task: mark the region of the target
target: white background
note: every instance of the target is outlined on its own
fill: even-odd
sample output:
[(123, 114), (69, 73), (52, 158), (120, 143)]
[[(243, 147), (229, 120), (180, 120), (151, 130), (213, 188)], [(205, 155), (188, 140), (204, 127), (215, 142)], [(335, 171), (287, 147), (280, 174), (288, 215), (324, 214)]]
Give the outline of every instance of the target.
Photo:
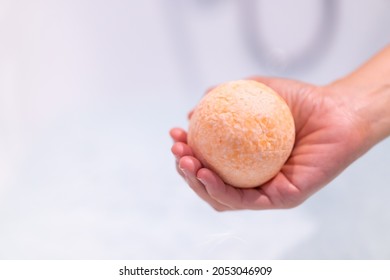
[(314, 37), (322, 10), (318, 1), (260, 1), (256, 9), (259, 34), (267, 44), (269, 50), (283, 53), (275, 65), (282, 65), (282, 69), (260, 63), (250, 50), (241, 7), (248, 1), (194, 0), (183, 1), (67, 0), (0, 0), (0, 259), (302, 259), (390, 259), (390, 182), (390, 141), (386, 140), (375, 147), (331, 183), (299, 207), (291, 210), (254, 212), (248, 211), (217, 213), (192, 193), (175, 171), (168, 131), (173, 126), (187, 127), (186, 115), (208, 87), (224, 81), (255, 75), (285, 76), (318, 84), (325, 84), (351, 71), (387, 44), (390, 38), (390, 0), (359, 1), (347, 0), (338, 1), (332, 19), (336, 27), (322, 52), (314, 62), (298, 71), (284, 70), (284, 55), (304, 50)]

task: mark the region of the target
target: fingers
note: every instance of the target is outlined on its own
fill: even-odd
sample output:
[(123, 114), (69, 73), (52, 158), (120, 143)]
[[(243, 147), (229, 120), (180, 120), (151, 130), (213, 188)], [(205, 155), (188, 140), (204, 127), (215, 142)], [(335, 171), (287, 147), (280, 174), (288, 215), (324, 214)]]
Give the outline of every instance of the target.
[(297, 98), (301, 99), (303, 94), (314, 91), (317, 87), (311, 84), (305, 83), (300, 81), (284, 78), (264, 77), (258, 76), (249, 78), (250, 80), (254, 80), (264, 84), (271, 88), (279, 94), (288, 103), (290, 107), (294, 104), (294, 99)]
[(247, 77), (246, 80), (253, 80), (264, 84), (267, 85), (271, 84), (273, 81), (281, 79), (279, 78), (269, 77), (263, 76), (249, 76), (251, 77)]
[(266, 195), (258, 190), (248, 189), (239, 189), (225, 184), (221, 178), (211, 170), (203, 167), (199, 160), (195, 158), (192, 150), (187, 144), (187, 134), (183, 129), (175, 128), (170, 131), (171, 136), (174, 141), (171, 150), (176, 159), (176, 168), (178, 172), (186, 181), (192, 190), (202, 199), (212, 206), (215, 210), (220, 211), (243, 209), (264, 209), (271, 208), (272, 205)]
[(220, 203), (212, 198), (207, 191), (202, 183), (198, 180), (197, 176), (198, 172), (202, 167), (201, 163), (196, 158), (189, 156), (185, 156), (180, 159), (179, 164), (179, 169), (184, 173), (184, 177), (188, 184), (191, 188), (198, 196), (209, 204), (215, 209), (219, 211), (229, 210), (230, 208)]
[(190, 120), (194, 112), (194, 109), (190, 111), (187, 116), (188, 120)]
[(176, 142), (172, 147), (171, 150), (176, 160), (176, 168), (178, 173), (184, 178), (185, 178), (185, 174), (184, 174), (182, 169), (179, 166), (179, 162), (182, 157), (189, 156), (193, 156), (192, 150), (191, 150), (189, 146), (184, 143), (180, 142)]
[(198, 171), (197, 176), (198, 180), (202, 182), (208, 195), (215, 201), (216, 201), (220, 204), (225, 206), (232, 210), (235, 209), (242, 209), (240, 202), (240, 190), (234, 188), (225, 184), (215, 173), (208, 169), (203, 168)]
[(187, 133), (183, 129), (177, 128), (173, 128), (170, 132), (171, 137), (175, 141), (171, 149), (171, 150), (176, 159), (176, 168), (178, 172), (186, 181), (191, 188), (198, 196), (209, 204), (218, 211), (223, 211), (231, 208), (222, 205), (210, 197), (206, 190), (204, 186), (197, 178), (198, 170), (202, 168), (200, 161), (194, 157), (192, 150), (186, 143), (187, 139)]
[(175, 141), (173, 142), (182, 142), (186, 143), (187, 141), (187, 135), (186, 131), (180, 128), (172, 128), (169, 133), (170, 133), (171, 138)]
[(232, 186), (225, 184), (220, 177), (215, 174), (211, 170), (203, 168), (204, 169), (200, 169), (197, 175), (198, 179), (203, 183), (209, 195), (215, 200), (224, 205), (232, 210), (247, 209), (257, 210), (262, 209), (268, 209), (275, 208), (268, 196), (263, 192), (261, 188), (236, 188)]
[(247, 79), (252, 80), (253, 80), (264, 84), (278, 92), (281, 91), (285, 91), (285, 89), (290, 87), (293, 86), (299, 85), (301, 88), (302, 84), (303, 83), (297, 81), (285, 78), (268, 77), (260, 76), (256, 76), (254, 77), (250, 77)]
[(175, 143), (174, 143), (171, 149), (171, 150), (173, 154), (178, 160), (183, 157), (186, 156), (193, 156), (193, 154), (192, 149), (185, 143), (181, 142), (177, 142)]

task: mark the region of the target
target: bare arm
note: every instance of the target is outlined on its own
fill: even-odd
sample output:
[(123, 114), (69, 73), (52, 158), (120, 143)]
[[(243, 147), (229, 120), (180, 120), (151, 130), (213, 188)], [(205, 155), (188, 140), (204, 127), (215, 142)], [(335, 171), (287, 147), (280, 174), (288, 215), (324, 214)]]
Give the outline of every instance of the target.
[(337, 94), (340, 102), (350, 103), (349, 104), (357, 115), (362, 119), (362, 129), (366, 131), (367, 145), (372, 146), (390, 135), (390, 45), (389, 45), (355, 71), (345, 77), (330, 84), (327, 88)]
[(203, 166), (199, 160), (194, 157), (191, 148), (187, 144), (187, 136), (185, 130), (177, 128), (171, 130), (171, 135), (175, 143), (172, 147), (172, 151), (175, 156), (179, 174), (184, 177), (187, 183), (195, 192), (198, 196), (219, 211), (243, 209), (261, 209), (290, 208), (298, 205), (328, 183), (354, 161), (377, 143), (390, 135), (390, 45), (383, 50), (351, 74), (326, 86), (317, 86), (285, 79), (258, 77), (254, 79), (266, 84), (280, 94), (286, 101), (292, 112), (296, 126), (296, 142), (291, 155), (281, 170), (274, 178), (262, 185), (252, 189), (239, 189), (224, 183), (218, 175)]

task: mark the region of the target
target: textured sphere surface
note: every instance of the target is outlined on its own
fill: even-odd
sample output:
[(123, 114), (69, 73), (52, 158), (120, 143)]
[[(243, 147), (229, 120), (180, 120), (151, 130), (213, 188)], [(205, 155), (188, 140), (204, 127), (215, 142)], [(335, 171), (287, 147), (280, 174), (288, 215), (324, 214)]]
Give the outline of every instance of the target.
[(233, 186), (243, 188), (257, 187), (274, 177), (278, 173), (289, 156), (293, 148), (295, 137), (294, 121), (289, 108), (283, 99), (270, 88), (258, 82), (249, 80), (242, 80), (222, 84), (215, 88), (203, 97), (191, 116), (188, 133), (188, 143), (195, 155), (202, 163), (206, 167), (214, 171), (227, 183)]

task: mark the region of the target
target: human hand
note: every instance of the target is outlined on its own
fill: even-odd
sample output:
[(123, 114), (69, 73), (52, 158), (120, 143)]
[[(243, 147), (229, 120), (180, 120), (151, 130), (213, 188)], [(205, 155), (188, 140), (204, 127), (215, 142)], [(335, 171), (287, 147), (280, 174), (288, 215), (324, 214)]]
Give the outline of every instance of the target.
[(204, 167), (194, 155), (191, 149), (187, 144), (187, 134), (185, 130), (177, 128), (171, 129), (170, 134), (174, 141), (172, 152), (176, 158), (177, 170), (195, 192), (200, 197), (218, 211), (245, 209), (263, 209), (290, 208), (298, 205), (329, 182), (370, 147), (366, 141), (367, 123), (356, 112), (354, 103), (342, 98), (343, 94), (339, 92), (333, 87), (320, 87), (286, 79), (260, 78), (253, 79), (268, 85), (282, 96), (290, 108), (294, 118), (296, 130), (296, 140), (291, 155), (280, 171), (274, 178), (257, 188), (245, 189), (235, 187), (224, 183), (220, 177), (213, 171)]

